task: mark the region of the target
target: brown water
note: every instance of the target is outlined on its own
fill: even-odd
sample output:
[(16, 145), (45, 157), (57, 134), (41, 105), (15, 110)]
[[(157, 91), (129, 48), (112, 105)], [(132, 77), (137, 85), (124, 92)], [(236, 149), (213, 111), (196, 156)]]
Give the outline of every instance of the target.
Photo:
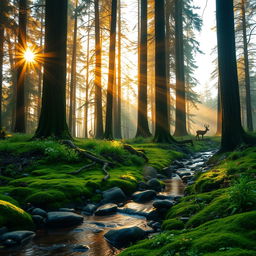
[[(48, 230), (38, 232), (35, 238), (27, 245), (19, 250), (11, 251), (0, 251), (0, 255), (7, 256), (86, 256), (108, 256), (117, 255), (120, 251), (109, 244), (104, 238), (104, 234), (111, 229), (117, 229), (136, 226), (149, 231), (151, 228), (147, 226), (146, 218), (138, 215), (129, 215), (121, 213), (109, 216), (84, 216), (84, 222), (80, 225), (72, 229)], [(165, 191), (158, 194), (168, 196), (183, 196), (185, 186), (179, 176), (176, 175), (172, 178), (164, 181), (166, 185), (165, 187)], [(151, 201), (145, 204), (140, 204), (133, 202), (129, 202), (122, 208), (127, 208), (142, 212), (149, 212), (153, 209)], [(90, 250), (79, 250), (78, 246), (88, 246)]]

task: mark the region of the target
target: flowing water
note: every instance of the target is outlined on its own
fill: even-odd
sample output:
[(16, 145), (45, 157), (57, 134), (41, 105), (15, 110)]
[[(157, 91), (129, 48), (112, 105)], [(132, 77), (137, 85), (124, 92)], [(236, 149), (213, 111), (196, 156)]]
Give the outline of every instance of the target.
[[(7, 256), (86, 256), (110, 256), (118, 254), (120, 251), (109, 244), (104, 238), (104, 234), (111, 229), (117, 229), (136, 226), (146, 230), (152, 230), (147, 224), (147, 221), (145, 217), (138, 215), (131, 215), (118, 212), (117, 214), (109, 216), (84, 216), (84, 222), (80, 225), (72, 229), (46, 230), (38, 232), (34, 239), (24, 247), (19, 250), (11, 251), (0, 251), (0, 255)], [(213, 151), (197, 153), (189, 158), (182, 161), (182, 167), (173, 166), (176, 173), (181, 174), (185, 172), (193, 175), (198, 170), (205, 171), (205, 162), (213, 155)], [(185, 187), (182, 180), (178, 174), (172, 174), (170, 178), (165, 180), (165, 191), (159, 193), (159, 195), (170, 196), (183, 196)], [(132, 201), (126, 204), (122, 209), (127, 208), (146, 213), (151, 211), (153, 209), (152, 202), (149, 202), (145, 204), (139, 204)]]

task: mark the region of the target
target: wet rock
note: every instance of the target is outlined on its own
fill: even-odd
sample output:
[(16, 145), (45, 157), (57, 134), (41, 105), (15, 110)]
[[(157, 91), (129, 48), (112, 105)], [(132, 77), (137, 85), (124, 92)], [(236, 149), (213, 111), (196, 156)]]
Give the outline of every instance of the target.
[(0, 236), (0, 240), (1, 244), (2, 244), (7, 247), (11, 247), (20, 245), (24, 244), (32, 239), (35, 235), (35, 233), (31, 231), (14, 231), (10, 232), (7, 232)]
[(174, 165), (178, 167), (179, 168), (184, 168), (185, 167), (184, 163), (178, 160), (176, 160), (172, 162), (172, 165)]
[(144, 182), (139, 182), (138, 185), (138, 190), (143, 191), (144, 190), (148, 190), (149, 188), (149, 186)]
[(155, 231), (160, 231), (161, 229), (161, 223), (160, 222), (150, 221), (149, 221), (147, 225), (153, 229)]
[(39, 215), (32, 215), (32, 218), (37, 228), (41, 228), (45, 226), (45, 221), (43, 217)]
[(153, 190), (148, 190), (141, 192), (137, 192), (133, 193), (132, 198), (132, 200), (138, 203), (143, 203), (154, 199), (156, 195), (156, 192)]
[(75, 210), (76, 209), (70, 208), (59, 208), (59, 211), (64, 212), (73, 212), (74, 214)]
[(143, 239), (147, 236), (147, 232), (138, 227), (129, 227), (131, 228), (127, 228), (116, 230), (111, 230), (107, 232), (104, 236), (108, 242), (118, 248), (121, 248), (129, 246), (131, 244)]
[(161, 174), (157, 174), (157, 178), (160, 179), (166, 179), (166, 176), (165, 176)]
[(34, 208), (31, 213), (33, 215), (39, 215), (43, 217), (44, 218), (48, 217), (47, 216), (47, 212), (40, 208)]
[(122, 213), (130, 215), (137, 215), (145, 217), (149, 214), (147, 212), (139, 211), (134, 209), (128, 208), (119, 208), (117, 211), (120, 213)]
[(187, 183), (187, 182), (192, 180), (193, 176), (194, 175), (187, 175), (182, 177), (183, 182)]
[(150, 179), (147, 183), (147, 184), (149, 187), (149, 188), (158, 192), (160, 192), (162, 188), (162, 186), (159, 180), (155, 178)]
[(115, 214), (117, 211), (117, 205), (115, 204), (106, 204), (101, 206), (96, 210), (95, 215), (102, 216)]
[(67, 212), (49, 212), (47, 215), (46, 223), (48, 226), (55, 227), (69, 227), (81, 224), (83, 221), (83, 216), (79, 215), (75, 213)]
[(94, 212), (97, 208), (98, 207), (94, 204), (87, 204), (86, 206), (82, 208), (83, 214), (88, 215), (88, 216), (93, 215)]
[(121, 203), (126, 201), (127, 199), (123, 191), (119, 187), (115, 187), (108, 190), (104, 191), (103, 192), (103, 202), (106, 203)]
[(163, 200), (170, 200), (172, 201), (176, 198), (174, 196), (166, 195), (158, 194), (156, 197), (156, 199)]
[(152, 178), (156, 178), (157, 176), (157, 171), (154, 167), (150, 166), (145, 166), (143, 169), (143, 176), (146, 177), (144, 178), (148, 180)]
[(175, 202), (170, 200), (156, 200), (153, 202), (153, 206), (158, 209), (165, 208), (169, 209), (171, 207), (175, 204)]
[(161, 214), (158, 210), (154, 210), (150, 212), (147, 216), (147, 220), (158, 221), (156, 222), (161, 221), (162, 217), (163, 219), (163, 214)]
[(89, 250), (89, 247), (85, 245), (73, 245), (72, 247), (72, 251), (75, 252), (85, 252)]

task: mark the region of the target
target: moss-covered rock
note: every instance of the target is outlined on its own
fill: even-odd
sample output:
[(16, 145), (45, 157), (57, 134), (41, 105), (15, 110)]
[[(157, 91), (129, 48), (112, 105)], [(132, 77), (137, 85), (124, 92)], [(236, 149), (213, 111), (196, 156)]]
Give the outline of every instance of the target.
[(32, 219), (30, 215), (20, 208), (6, 201), (0, 200), (0, 227), (5, 226), (9, 229), (12, 230), (23, 230), (21, 229), (29, 230), (33, 230), (34, 226)]
[(165, 230), (181, 230), (185, 227), (183, 222), (181, 220), (177, 219), (173, 218), (175, 219), (171, 219), (165, 220), (162, 224), (162, 229)]

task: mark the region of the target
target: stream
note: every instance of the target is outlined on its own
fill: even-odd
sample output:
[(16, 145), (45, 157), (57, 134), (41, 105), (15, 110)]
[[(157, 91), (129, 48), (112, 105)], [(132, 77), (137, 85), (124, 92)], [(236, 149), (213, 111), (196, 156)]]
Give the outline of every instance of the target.
[[(124, 208), (132, 209), (141, 212), (148, 213), (153, 210), (152, 201), (141, 204), (130, 201), (120, 208), (117, 214), (106, 216), (84, 216), (84, 222), (80, 225), (71, 229), (49, 229), (37, 232), (36, 237), (25, 246), (18, 250), (2, 251), (0, 249), (0, 255), (9, 256), (108, 256), (117, 255), (120, 251), (109, 244), (104, 237), (104, 234), (111, 229), (117, 229), (136, 226), (146, 230), (152, 230), (152, 228), (147, 225), (147, 221), (145, 217), (138, 215), (130, 215), (123, 212)], [(172, 165), (167, 168), (170, 174), (168, 178), (163, 180), (165, 184), (165, 188), (163, 192), (158, 193), (157, 198), (166, 197), (174, 198), (183, 196), (184, 194), (185, 185), (184, 180), (190, 185), (193, 181), (193, 175), (199, 171), (203, 172), (207, 170), (206, 162), (216, 151), (207, 151), (205, 152), (199, 152), (189, 156), (188, 158), (174, 161)]]

